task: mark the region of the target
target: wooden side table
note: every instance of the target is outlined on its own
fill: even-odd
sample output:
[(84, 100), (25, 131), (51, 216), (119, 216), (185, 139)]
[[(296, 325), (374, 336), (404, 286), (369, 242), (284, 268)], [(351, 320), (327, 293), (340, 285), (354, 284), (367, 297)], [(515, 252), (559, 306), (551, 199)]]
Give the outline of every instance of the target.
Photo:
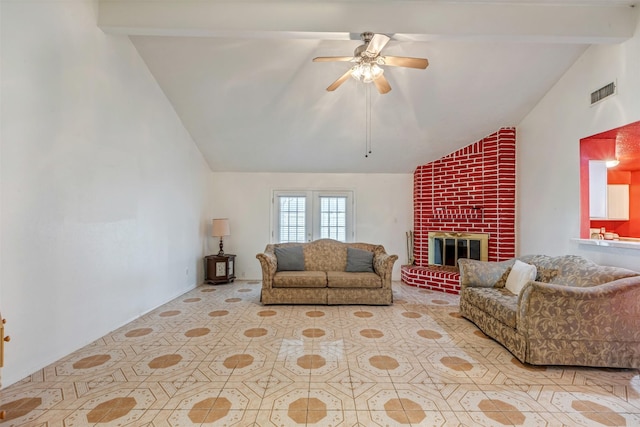
[(228, 254), (222, 255), (211, 255), (204, 258), (205, 279), (204, 282), (208, 284), (213, 284), (215, 285), (233, 282), (235, 279), (235, 259), (236, 255)]

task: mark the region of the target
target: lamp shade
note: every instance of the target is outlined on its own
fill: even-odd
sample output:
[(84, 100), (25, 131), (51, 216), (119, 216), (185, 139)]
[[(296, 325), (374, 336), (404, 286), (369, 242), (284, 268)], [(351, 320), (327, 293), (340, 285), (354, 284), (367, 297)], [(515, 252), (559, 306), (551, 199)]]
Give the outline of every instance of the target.
[(212, 224), (212, 236), (215, 237), (229, 236), (230, 234), (229, 220), (226, 217), (221, 219), (213, 219)]

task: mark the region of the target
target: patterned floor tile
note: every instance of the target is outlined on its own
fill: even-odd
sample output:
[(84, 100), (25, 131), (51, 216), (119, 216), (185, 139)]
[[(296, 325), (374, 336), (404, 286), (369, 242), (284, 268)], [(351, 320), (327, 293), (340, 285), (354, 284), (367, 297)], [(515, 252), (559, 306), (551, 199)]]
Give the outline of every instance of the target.
[(462, 317), (458, 310), (459, 296), (410, 287), (394, 282), (394, 306), (264, 306), (259, 303), (260, 282), (239, 281), (229, 285), (201, 286), (154, 310), (1, 391), (0, 410), (7, 411), (3, 426), (113, 426), (132, 425), (137, 427), (232, 426), (336, 426), (359, 427), (384, 426), (581, 426), (640, 425), (640, 373), (636, 370), (522, 365), (514, 356)]

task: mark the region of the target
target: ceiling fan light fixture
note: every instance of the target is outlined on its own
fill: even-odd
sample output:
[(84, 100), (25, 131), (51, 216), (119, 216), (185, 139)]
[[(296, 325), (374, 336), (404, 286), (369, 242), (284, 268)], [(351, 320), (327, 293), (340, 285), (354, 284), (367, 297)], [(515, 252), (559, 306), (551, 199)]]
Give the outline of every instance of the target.
[(373, 81), (380, 77), (384, 72), (384, 70), (376, 64), (374, 63), (368, 67), (367, 71), (363, 77), (363, 82), (368, 83)]
[(351, 70), (351, 76), (355, 79), (359, 81), (361, 79), (363, 72), (361, 65), (362, 64), (356, 64), (358, 65), (354, 65)]
[(364, 83), (368, 83), (372, 82), (384, 74), (384, 70), (375, 63), (361, 63), (352, 67), (351, 74), (353, 78)]

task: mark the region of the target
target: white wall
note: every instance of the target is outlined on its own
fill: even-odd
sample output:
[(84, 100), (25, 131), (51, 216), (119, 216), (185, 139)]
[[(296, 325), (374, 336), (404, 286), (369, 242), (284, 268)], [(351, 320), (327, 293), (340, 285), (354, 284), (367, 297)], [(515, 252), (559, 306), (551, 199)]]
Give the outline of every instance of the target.
[[(400, 280), (400, 264), (407, 264), (407, 254), (405, 233), (413, 228), (413, 174), (331, 174), (257, 173), (212, 173), (213, 217), (226, 217), (230, 219), (231, 235), (224, 240), (225, 252), (238, 255), (236, 273), (239, 278), (252, 279), (262, 279), (260, 265), (255, 255), (263, 250), (270, 241), (271, 220), (270, 219), (272, 190), (305, 189), (339, 189), (354, 190), (356, 202), (356, 240), (362, 242), (382, 244), (388, 253), (396, 254), (400, 257), (394, 266), (393, 279)], [(219, 242), (217, 238), (208, 238), (208, 253), (217, 253)]]
[[(579, 236), (580, 195), (579, 180), (579, 139), (640, 120), (640, 23), (634, 37), (621, 45), (599, 45), (590, 47), (520, 124), (517, 129), (517, 198), (518, 236), (517, 249), (519, 254), (540, 253), (551, 255), (579, 254), (599, 263), (618, 266), (640, 270), (640, 250), (602, 248), (580, 245), (570, 240)], [(589, 106), (589, 93), (617, 79), (618, 94), (592, 107)]]
[(2, 116), (0, 308), (7, 319), (6, 331), (13, 338), (6, 346), (3, 387), (12, 383), (191, 288), (202, 282), (202, 258), (206, 244), (210, 171), (167, 100), (127, 37), (106, 35), (96, 27), (96, 3), (82, 0), (57, 2), (25, 1), (2, 3)]

